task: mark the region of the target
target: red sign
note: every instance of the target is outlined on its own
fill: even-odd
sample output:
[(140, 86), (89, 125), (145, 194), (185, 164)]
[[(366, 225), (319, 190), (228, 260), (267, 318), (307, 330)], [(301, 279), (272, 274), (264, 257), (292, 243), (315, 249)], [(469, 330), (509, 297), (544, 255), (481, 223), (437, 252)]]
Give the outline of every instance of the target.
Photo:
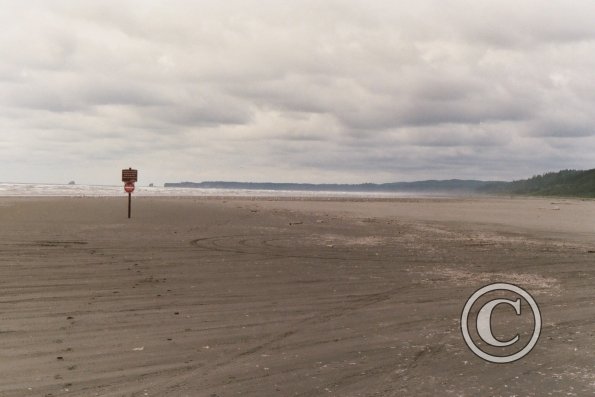
[(134, 191), (135, 187), (134, 183), (132, 182), (127, 182), (124, 187), (125, 192), (130, 193), (132, 193)]

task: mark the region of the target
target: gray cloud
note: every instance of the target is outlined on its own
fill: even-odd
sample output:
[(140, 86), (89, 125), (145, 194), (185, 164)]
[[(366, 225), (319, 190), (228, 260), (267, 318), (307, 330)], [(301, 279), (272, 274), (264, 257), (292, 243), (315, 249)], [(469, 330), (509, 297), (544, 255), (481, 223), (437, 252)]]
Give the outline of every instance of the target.
[(595, 5), (590, 1), (483, 1), (427, 0), (407, 2), (349, 0), (305, 1), (242, 0), (196, 2), (143, 0), (87, 2), (58, 1), (4, 2), (0, 14), (0, 154), (4, 162), (0, 179), (60, 182), (72, 179), (92, 183), (118, 183), (117, 170), (122, 166), (136, 165), (151, 182), (206, 179), (347, 182), (408, 180), (423, 178), (514, 178), (559, 168), (589, 168), (595, 144), (595, 78), (591, 77), (595, 62)]

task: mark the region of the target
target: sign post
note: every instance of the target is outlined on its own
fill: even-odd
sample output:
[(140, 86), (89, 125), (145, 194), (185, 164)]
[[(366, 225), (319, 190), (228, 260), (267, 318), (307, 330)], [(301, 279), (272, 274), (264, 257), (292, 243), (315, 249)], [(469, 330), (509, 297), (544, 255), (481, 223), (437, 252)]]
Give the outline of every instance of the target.
[(131, 168), (127, 169), (122, 169), (122, 181), (125, 182), (124, 189), (127, 194), (128, 192), (128, 218), (131, 219), (131, 195), (135, 188), (134, 182), (136, 182), (138, 177), (138, 171), (134, 169)]

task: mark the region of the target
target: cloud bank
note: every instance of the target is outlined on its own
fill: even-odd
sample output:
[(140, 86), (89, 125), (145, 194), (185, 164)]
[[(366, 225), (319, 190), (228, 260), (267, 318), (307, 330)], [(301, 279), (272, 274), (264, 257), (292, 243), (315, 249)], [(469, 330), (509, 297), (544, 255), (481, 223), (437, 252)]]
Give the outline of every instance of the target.
[(142, 182), (221, 180), (300, 182), (380, 182), (434, 178), (510, 179), (561, 168), (592, 168), (595, 149), (595, 4), (591, 1), (405, 1), (273, 1), (269, 0), (185, 1), (3, 1), (0, 10), (0, 131), (0, 181), (119, 183), (119, 168), (131, 166), (140, 168)]

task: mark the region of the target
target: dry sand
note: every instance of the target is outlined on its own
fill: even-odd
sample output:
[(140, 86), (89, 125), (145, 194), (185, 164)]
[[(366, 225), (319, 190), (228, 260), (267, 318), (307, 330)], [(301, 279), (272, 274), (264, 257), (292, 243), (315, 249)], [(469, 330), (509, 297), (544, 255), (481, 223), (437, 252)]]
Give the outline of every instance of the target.
[[(574, 200), (512, 199), (333, 200), (152, 198), (135, 199), (132, 220), (125, 219), (126, 198), (0, 198), (0, 314), (0, 396), (424, 396), (585, 396), (595, 394), (595, 253), (595, 202)], [(476, 289), (492, 281), (512, 282), (526, 288), (540, 304), (543, 320), (543, 335), (534, 350), (522, 360), (506, 365), (489, 364), (474, 356), (463, 343), (458, 321), (465, 301)]]

